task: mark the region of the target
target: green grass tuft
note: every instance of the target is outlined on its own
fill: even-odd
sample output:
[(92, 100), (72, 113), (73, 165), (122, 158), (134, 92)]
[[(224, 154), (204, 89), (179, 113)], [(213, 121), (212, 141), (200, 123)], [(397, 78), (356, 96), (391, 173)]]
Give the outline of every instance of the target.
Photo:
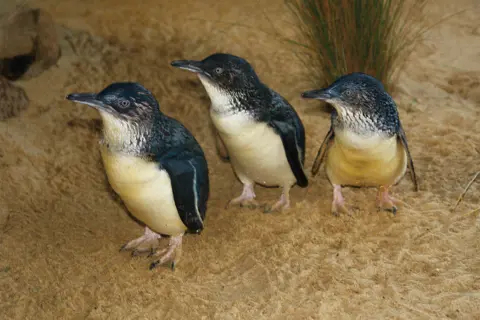
[(405, 62), (417, 41), (427, 29), (423, 17), (424, 9), (428, 0), (285, 0), (288, 7), (294, 15), (297, 29), (302, 41), (289, 41), (298, 46), (304, 54), (298, 56), (308, 68), (315, 85), (321, 87), (326, 86), (342, 75), (353, 72), (363, 72), (371, 75), (383, 82), (387, 90), (391, 90), (391, 85), (397, 72)]

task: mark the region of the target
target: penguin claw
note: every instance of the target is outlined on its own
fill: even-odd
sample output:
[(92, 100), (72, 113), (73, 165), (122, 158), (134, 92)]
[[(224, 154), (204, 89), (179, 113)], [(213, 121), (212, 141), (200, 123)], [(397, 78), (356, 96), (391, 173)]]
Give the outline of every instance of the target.
[(272, 213), (277, 211), (279, 212), (283, 212), (283, 211), (288, 209), (290, 207), (288, 206), (277, 206), (277, 208), (274, 204), (273, 206), (269, 205), (265, 205), (264, 208), (263, 213), (267, 214)]
[(155, 251), (152, 247), (147, 257), (152, 257), (154, 255)]
[(397, 207), (395, 206), (394, 205), (391, 209), (392, 212), (395, 217), (397, 212)]
[(396, 216), (397, 211), (397, 207), (395, 206), (393, 206), (389, 208), (384, 208), (384, 210), (392, 213), (394, 217), (395, 216)]
[(343, 205), (341, 206), (339, 206), (332, 209), (332, 215), (334, 215), (336, 217), (340, 217), (340, 213), (342, 213), (350, 217), (353, 217), (352, 213)]
[(148, 252), (148, 253), (147, 257), (151, 256), (151, 255), (154, 250), (153, 248), (143, 250), (138, 248), (137, 249), (133, 249), (131, 253), (131, 256), (134, 257), (140, 256)]
[(350, 211), (345, 205), (343, 198), (341, 200), (333, 201), (332, 206), (331, 212), (335, 217), (339, 217), (340, 215), (340, 213), (342, 213), (351, 217), (353, 216)]
[(146, 227), (143, 235), (139, 237), (128, 242), (121, 247), (119, 251), (125, 251), (132, 250), (132, 256), (148, 251), (149, 249), (144, 248), (154, 248), (158, 246), (158, 241), (161, 237), (161, 235), (154, 232), (147, 227)]
[(280, 198), (273, 206), (265, 205), (264, 212), (265, 213), (270, 213), (275, 211), (279, 211), (282, 212), (290, 208), (290, 203), (288, 195), (289, 194), (284, 191), (281, 196)]
[(228, 209), (230, 206), (238, 204), (238, 206), (242, 208), (255, 209), (260, 206), (258, 202), (252, 199), (253, 200), (234, 201), (236, 199), (229, 201), (225, 207), (225, 209)]
[(159, 260), (152, 262), (149, 267), (149, 270), (153, 270), (155, 268), (159, 265)]
[[(157, 261), (152, 262), (149, 267), (149, 270), (153, 270), (154, 269), (160, 265), (160, 260), (155, 260)], [(170, 269), (173, 271), (175, 271), (176, 264), (173, 260), (170, 264)]]
[(395, 217), (398, 210), (396, 205), (404, 205), (404, 202), (393, 197), (388, 193), (388, 188), (382, 187), (381, 187), (379, 191), (377, 202), (377, 206), (382, 209), (391, 212)]
[[(152, 270), (159, 266), (161, 264), (160, 261), (161, 260), (156, 260), (152, 262), (148, 268), (150, 270)], [(170, 270), (175, 271), (175, 267), (178, 265), (173, 260), (170, 264)]]
[(232, 205), (237, 204), (241, 207), (254, 205), (254, 209), (255, 208), (259, 205), (258, 204), (255, 200), (255, 194), (252, 185), (244, 185), (244, 187), (241, 195), (233, 199), (228, 202), (225, 208), (226, 209)]
[(184, 235), (178, 235), (180, 236), (171, 237), (170, 242), (167, 248), (161, 250), (156, 252), (153, 252), (152, 256), (160, 257), (160, 259), (154, 261), (150, 264), (149, 269), (151, 270), (155, 268), (159, 265), (162, 265), (170, 261), (170, 267), (173, 272), (176, 265), (179, 257), (181, 253), (182, 237)]
[(241, 207), (245, 207), (249, 209), (253, 209), (252, 210), (257, 208), (258, 206), (259, 208), (259, 204), (258, 202), (254, 200), (251, 200), (240, 204)]

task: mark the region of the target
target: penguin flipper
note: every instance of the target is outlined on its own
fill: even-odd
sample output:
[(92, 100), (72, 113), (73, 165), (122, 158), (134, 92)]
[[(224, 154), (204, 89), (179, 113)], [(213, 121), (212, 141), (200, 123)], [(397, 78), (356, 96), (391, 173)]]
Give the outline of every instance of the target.
[(334, 133), (333, 128), (331, 125), (330, 128), (323, 141), (319, 149), (316, 157), (312, 166), (312, 176), (315, 176), (318, 172), (321, 165), (325, 157), (330, 141), (334, 138)]
[(404, 147), (407, 154), (408, 161), (408, 165), (410, 169), (410, 173), (412, 181), (413, 182), (415, 191), (419, 190), (418, 186), (418, 182), (414, 166), (413, 160), (410, 153), (406, 136), (402, 126), (400, 125), (397, 136), (400, 141)]
[(268, 125), (273, 128), (276, 133), (280, 135), (290, 167), (297, 181), (297, 185), (303, 188), (308, 187), (308, 179), (303, 168), (305, 156), (305, 131), (301, 120), (295, 110), (286, 99), (272, 89), (269, 89), (272, 99), (272, 106), (269, 114), (264, 118)]
[(288, 123), (283, 121), (271, 120), (271, 125), (280, 136), (285, 150), (286, 156), (290, 166), (299, 186), (303, 188), (308, 186), (308, 179), (305, 174), (302, 163), (301, 158), (301, 151), (297, 140), (297, 136), (295, 131), (295, 127)]
[(208, 197), (209, 197), (209, 180), (207, 163), (203, 154), (198, 152), (194, 154), (189, 150), (184, 149), (177, 153), (172, 150), (169, 153), (157, 159), (161, 166), (169, 175), (175, 203), (180, 217), (182, 221), (187, 227), (189, 232), (198, 233), (203, 229)]

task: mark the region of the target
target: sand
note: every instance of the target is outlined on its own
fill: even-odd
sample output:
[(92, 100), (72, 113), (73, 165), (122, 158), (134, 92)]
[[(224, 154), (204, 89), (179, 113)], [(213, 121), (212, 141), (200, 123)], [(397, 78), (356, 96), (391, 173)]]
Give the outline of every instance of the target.
[[(344, 195), (355, 216), (334, 217), (329, 212), (333, 192), (323, 171), (310, 182), (309, 189), (294, 188), (291, 193), (292, 207), (289, 212), (269, 214), (242, 208), (223, 209), (227, 201), (242, 191), (229, 165), (219, 160), (209, 126), (207, 94), (193, 74), (169, 67), (170, 60), (186, 58), (200, 59), (216, 51), (226, 51), (248, 58), (263, 80), (293, 103), (308, 131), (306, 165), (309, 170), (330, 122), (315, 102), (300, 99), (301, 91), (312, 89), (303, 67), (289, 48), (259, 30), (273, 31), (265, 10), (281, 34), (290, 35), (288, 16), (281, 0), (213, 1), (105, 1), (42, 0), (29, 3), (48, 11), (58, 24), (63, 54), (57, 65), (35, 78), (15, 83), (25, 88), (31, 102), (27, 111), (0, 124), (0, 319), (448, 319), (480, 319), (480, 214), (466, 214), (480, 206), (480, 181), (474, 183), (454, 213), (450, 210), (466, 184), (480, 168), (480, 9), (470, 10), (435, 27), (413, 53), (398, 80), (395, 96), (420, 180), (420, 191), (415, 193), (408, 175), (393, 190), (393, 194), (407, 203), (396, 216), (376, 210), (374, 189), (345, 189)], [(65, 94), (81, 91), (98, 91), (113, 81), (139, 81), (154, 92), (164, 112), (182, 121), (198, 139), (206, 154), (211, 173), (211, 193), (205, 231), (199, 236), (185, 236), (182, 259), (174, 272), (167, 268), (148, 270), (150, 259), (118, 252), (121, 245), (143, 233), (142, 227), (132, 220), (107, 185), (98, 148), (99, 115), (92, 109), (64, 100)], [(457, 10), (476, 4), (477, 0), (439, 0), (430, 4), (427, 19), (432, 23)], [(275, 202), (281, 190), (256, 187), (260, 202)], [(243, 23), (251, 28), (214, 23), (208, 19)]]

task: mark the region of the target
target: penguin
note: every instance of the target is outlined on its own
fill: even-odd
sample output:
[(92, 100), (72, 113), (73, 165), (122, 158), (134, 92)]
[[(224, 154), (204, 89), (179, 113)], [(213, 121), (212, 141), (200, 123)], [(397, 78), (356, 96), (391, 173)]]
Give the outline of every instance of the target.
[[(203, 230), (209, 194), (209, 175), (208, 166), (202, 148), (193, 135), (178, 121), (161, 112), (159, 104), (151, 92), (142, 85), (135, 82), (117, 82), (111, 84), (98, 93), (73, 93), (68, 95), (66, 99), (93, 107), (99, 111), (103, 125), (102, 139), (100, 143), (101, 156), (108, 180), (113, 189), (120, 197), (131, 214), (146, 225), (143, 236), (128, 242), (120, 250), (133, 250), (132, 255), (151, 250), (150, 256), (159, 258), (151, 263), (150, 269), (170, 261), (172, 270), (178, 262), (181, 251), (182, 238), (185, 233), (199, 233)], [(158, 251), (158, 240), (165, 235), (170, 236), (168, 248)]]
[(396, 104), (379, 80), (369, 75), (358, 72), (344, 75), (338, 78), (327, 88), (302, 92), (302, 98), (323, 100), (333, 106), (330, 128), (323, 141), (312, 166), (312, 176), (316, 175), (322, 163), (325, 162), (326, 175), (333, 186), (333, 200), (331, 209), (332, 213), (338, 216), (339, 211), (350, 214), (346, 207), (342, 193), (342, 186), (363, 187), (379, 187), (377, 203), (378, 207), (390, 211), (395, 215), (397, 211), (397, 205), (402, 202), (389, 195), (389, 189), (400, 181), (409, 166), (415, 191), (419, 190), (413, 160), (410, 153), (405, 132), (401, 124)]
[(284, 98), (261, 81), (248, 61), (240, 57), (225, 53), (215, 53), (200, 61), (190, 60), (177, 60), (171, 62), (171, 66), (196, 73), (211, 100), (210, 115), (218, 136), (216, 140), (224, 159), (229, 160), (236, 175), (243, 185), (242, 194), (228, 202), (227, 206), (237, 204), (254, 208), (259, 205), (255, 198), (254, 185), (259, 184), (268, 187), (282, 187), (282, 193), (279, 200), (271, 206), (265, 206), (264, 212), (283, 211), (290, 207), (289, 191), (296, 184), (303, 188), (308, 187), (308, 179), (304, 170), (305, 146), (305, 132), (302, 122), (295, 110)]

